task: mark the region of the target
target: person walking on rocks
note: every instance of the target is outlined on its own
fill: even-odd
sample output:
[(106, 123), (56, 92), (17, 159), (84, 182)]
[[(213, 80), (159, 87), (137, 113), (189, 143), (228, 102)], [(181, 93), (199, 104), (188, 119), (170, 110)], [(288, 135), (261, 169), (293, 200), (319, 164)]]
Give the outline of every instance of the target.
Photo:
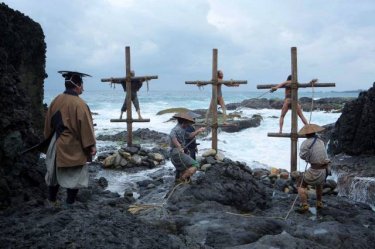
[(176, 126), (172, 129), (169, 136), (170, 146), (170, 155), (172, 163), (176, 169), (176, 182), (181, 181), (183, 182), (189, 180), (190, 177), (196, 172), (199, 167), (199, 163), (184, 152), (186, 144), (186, 139), (191, 139), (206, 129), (202, 127), (190, 133), (186, 131), (186, 128), (194, 123), (194, 119), (186, 113), (178, 113), (173, 116), (178, 122)]
[[(290, 108), (291, 108), (291, 83), (292, 77), (290, 74), (287, 78), (287, 80), (271, 88), (271, 92), (275, 91), (279, 88), (285, 86), (285, 97), (281, 112), (281, 115), (279, 121), (279, 133), (282, 133), (283, 125), (285, 116)], [(302, 110), (301, 106), (299, 103), (297, 106), (297, 113), (304, 125), (308, 125), (308, 122), (304, 116)], [(311, 80), (312, 83), (316, 82), (316, 80)]]
[(299, 132), (300, 135), (306, 135), (307, 138), (301, 145), (299, 154), (301, 158), (311, 165), (304, 173), (301, 180), (297, 182), (299, 198), (300, 198), (301, 205), (297, 211), (301, 213), (308, 211), (309, 207), (308, 203), (307, 186), (310, 185), (315, 187), (316, 191), (316, 205), (317, 209), (323, 208), (322, 197), (322, 186), (330, 172), (328, 171), (328, 167), (330, 162), (326, 150), (325, 145), (322, 139), (318, 137), (316, 133), (324, 130), (324, 128), (314, 124), (308, 124), (303, 127)]
[(96, 154), (96, 143), (93, 125), (93, 121), (89, 107), (79, 96), (84, 91), (82, 78), (90, 75), (82, 73), (69, 71), (59, 71), (65, 79), (65, 91), (57, 96), (50, 104), (46, 114), (45, 120), (44, 135), (46, 139), (50, 139), (49, 146), (46, 155), (46, 159), (47, 173), (45, 178), (48, 186), (48, 199), (51, 204), (56, 204), (58, 190), (60, 185), (67, 189), (66, 205), (69, 206), (74, 203), (79, 189), (88, 186), (88, 167), (86, 163)]
[[(131, 100), (135, 108), (138, 115), (138, 119), (142, 119), (142, 117), (140, 111), (139, 101), (137, 96), (137, 92), (139, 91), (143, 84), (144, 80), (138, 79), (132, 79), (131, 82)], [(121, 109), (120, 119), (122, 119), (123, 113), (126, 112), (127, 108), (127, 98), (126, 96), (123, 105)], [(121, 82), (122, 86), (125, 93), (127, 91), (126, 86), (126, 82)], [(136, 76), (135, 75), (135, 73), (132, 69), (131, 74), (132, 77)]]

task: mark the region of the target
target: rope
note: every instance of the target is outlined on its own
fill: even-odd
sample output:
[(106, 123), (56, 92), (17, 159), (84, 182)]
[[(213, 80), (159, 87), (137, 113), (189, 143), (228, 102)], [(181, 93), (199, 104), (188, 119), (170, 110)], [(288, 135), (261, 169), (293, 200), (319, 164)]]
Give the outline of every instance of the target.
[(165, 200), (165, 201), (160, 204), (134, 204), (129, 206), (128, 211), (132, 213), (132, 214), (136, 214), (142, 211), (154, 208), (164, 208), (167, 203), (177, 188), (178, 187), (182, 185), (190, 183), (190, 180), (186, 181), (184, 181), (174, 186), (174, 187), (168, 196)]
[(311, 80), (310, 82), (312, 85), (312, 90), (311, 105), (310, 112), (309, 123), (310, 125), (311, 121), (312, 115), (314, 103), (314, 97), (315, 93), (314, 89), (314, 85), (318, 80), (316, 79)]

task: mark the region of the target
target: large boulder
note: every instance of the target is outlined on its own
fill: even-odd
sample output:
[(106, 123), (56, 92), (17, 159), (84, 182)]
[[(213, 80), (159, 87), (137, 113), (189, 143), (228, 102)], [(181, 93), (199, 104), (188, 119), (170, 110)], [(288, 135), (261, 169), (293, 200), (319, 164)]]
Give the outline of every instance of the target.
[(38, 153), (19, 154), (21, 150), (39, 142), (44, 121), (43, 114), (43, 83), (45, 76), (45, 61), (46, 45), (44, 41), (44, 35), (40, 25), (21, 13), (13, 10), (1, 2), (0, 10), (0, 125), (0, 208), (5, 208), (12, 204), (20, 203), (32, 199), (42, 198), (45, 191), (45, 186), (43, 176), (45, 170), (42, 163), (38, 163), (39, 157)]
[(171, 198), (171, 203), (179, 203), (179, 205), (183, 205), (183, 203), (214, 201), (224, 205), (230, 206), (242, 211), (249, 212), (253, 211), (257, 209), (260, 210), (268, 208), (270, 206), (271, 202), (270, 196), (266, 193), (265, 188), (253, 177), (251, 169), (246, 166), (238, 163), (229, 162), (222, 164), (216, 164), (206, 170), (205, 174), (198, 178), (197, 181), (188, 188), (182, 191), (176, 191)]
[(328, 148), (329, 152), (333, 154), (345, 153), (351, 155), (359, 155), (364, 154), (371, 155), (375, 155), (375, 84), (367, 91), (361, 92), (358, 98), (346, 104), (340, 117), (337, 121), (334, 128)]

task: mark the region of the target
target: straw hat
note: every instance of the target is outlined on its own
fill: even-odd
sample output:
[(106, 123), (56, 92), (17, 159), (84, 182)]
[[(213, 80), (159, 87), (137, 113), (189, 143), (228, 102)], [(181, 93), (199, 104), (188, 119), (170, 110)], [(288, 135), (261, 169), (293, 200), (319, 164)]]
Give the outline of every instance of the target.
[(186, 113), (194, 119), (200, 117), (201, 115), (196, 113), (192, 111), (189, 111)]
[(325, 130), (323, 129), (326, 129), (318, 125), (314, 124), (308, 124), (306, 125), (299, 130), (301, 131), (297, 132), (301, 135), (303, 135), (315, 133)]
[(178, 118), (186, 120), (190, 122), (195, 123), (194, 119), (186, 112), (182, 113), (178, 113), (173, 116), (174, 118)]

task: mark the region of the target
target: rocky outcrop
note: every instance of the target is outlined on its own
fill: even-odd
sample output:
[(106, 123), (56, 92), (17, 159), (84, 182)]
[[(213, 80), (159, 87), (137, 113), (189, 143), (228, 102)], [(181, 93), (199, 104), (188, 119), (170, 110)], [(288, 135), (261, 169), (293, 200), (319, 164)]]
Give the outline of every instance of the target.
[[(153, 196), (159, 195), (167, 183), (165, 176), (169, 173), (158, 173), (159, 177), (155, 178), (144, 187), (140, 189), (141, 196), (137, 202), (142, 203), (148, 208), (138, 211), (137, 215), (141, 220), (151, 225), (165, 229), (169, 233), (178, 235), (183, 238), (188, 248), (280, 248), (372, 248), (372, 241), (374, 237), (375, 221), (373, 212), (367, 204), (353, 203), (344, 198), (339, 198), (334, 195), (324, 195), (323, 199), (325, 207), (317, 213), (313, 208), (307, 214), (299, 214), (290, 209), (297, 195), (292, 192), (286, 193), (278, 190), (277, 183), (271, 188), (256, 179), (257, 173), (240, 163), (225, 158), (223, 162), (216, 161), (204, 172), (198, 172), (189, 184), (171, 186), (166, 198), (157, 201), (158, 205), (152, 206), (147, 206), (148, 203), (155, 203)], [(315, 205), (314, 195), (309, 193), (311, 208)], [(284, 177), (282, 171), (279, 178)], [(157, 182), (165, 182), (159, 186)], [(202, 247), (196, 247), (197, 243)]]
[(1, 2), (0, 10), (0, 127), (0, 208), (5, 208), (11, 204), (34, 198), (40, 198), (42, 194), (42, 188), (44, 169), (38, 162), (39, 155), (35, 154), (20, 155), (21, 150), (39, 142), (43, 120), (43, 81), (45, 77), (45, 58), (46, 46), (43, 33), (40, 25), (21, 13), (8, 8), (5, 4)]
[(334, 154), (345, 153), (349, 155), (359, 155), (363, 154), (370, 155), (375, 155), (375, 84), (367, 91), (365, 91), (360, 93), (358, 98), (346, 104), (340, 117), (336, 123), (331, 138), (328, 149), (330, 153)]
[[(164, 146), (169, 144), (168, 139), (168, 134), (163, 133), (151, 130), (147, 128), (141, 128), (136, 130), (134, 130), (132, 135), (135, 142), (133, 143), (148, 143), (157, 144), (161, 146)], [(111, 141), (125, 141), (127, 137), (127, 131), (123, 131), (125, 132), (121, 132), (114, 135), (99, 135), (96, 140)]]
[[(313, 105), (312, 104), (312, 99), (307, 97), (303, 97), (299, 99), (300, 105), (304, 111), (311, 111), (311, 107), (313, 107), (313, 110), (329, 111), (333, 111), (337, 112), (341, 111), (341, 110), (346, 103), (350, 102), (354, 98), (325, 98), (314, 100)], [(244, 100), (240, 103), (231, 103), (226, 105), (228, 110), (234, 110), (240, 108), (265, 109), (281, 109), (285, 100), (279, 99), (270, 99), (262, 98), (260, 99), (254, 98), (252, 99), (248, 99)]]

